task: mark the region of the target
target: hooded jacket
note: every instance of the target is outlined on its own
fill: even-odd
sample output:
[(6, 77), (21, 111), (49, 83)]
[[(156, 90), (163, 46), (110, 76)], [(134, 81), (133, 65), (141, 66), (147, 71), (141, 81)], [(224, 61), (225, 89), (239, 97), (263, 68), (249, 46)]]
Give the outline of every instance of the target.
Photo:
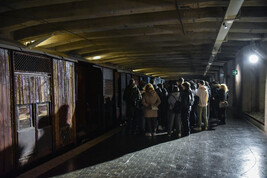
[(198, 105), (202, 107), (208, 106), (207, 105), (207, 104), (209, 96), (207, 88), (204, 86), (200, 86), (197, 91), (197, 95), (199, 98), (199, 103)]

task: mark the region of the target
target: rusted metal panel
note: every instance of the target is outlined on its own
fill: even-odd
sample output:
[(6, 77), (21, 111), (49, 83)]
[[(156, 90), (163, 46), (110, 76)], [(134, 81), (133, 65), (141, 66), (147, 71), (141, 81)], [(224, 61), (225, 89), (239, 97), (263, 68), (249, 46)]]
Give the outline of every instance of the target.
[(74, 113), (75, 111), (75, 85), (74, 79), (75, 75), (74, 70), (74, 63), (55, 59), (53, 61), (53, 83), (54, 87), (53, 108), (53, 117), (55, 133), (56, 137), (55, 138), (56, 149), (66, 145), (74, 142), (75, 138), (75, 117)]
[(13, 158), (12, 139), (12, 135), (11, 118), (10, 111), (11, 113), (10, 100), (10, 85), (9, 64), (9, 60), (8, 51), (3, 49), (0, 49), (0, 175), (3, 173), (11, 170), (13, 166)]

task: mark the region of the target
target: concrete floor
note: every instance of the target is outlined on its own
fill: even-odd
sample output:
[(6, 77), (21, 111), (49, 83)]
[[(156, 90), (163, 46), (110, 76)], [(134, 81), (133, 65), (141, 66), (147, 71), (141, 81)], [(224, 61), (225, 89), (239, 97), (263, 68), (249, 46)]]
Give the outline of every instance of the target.
[(71, 159), (59, 166), (40, 176), (41, 177), (49, 177), (53, 176), (58, 177), (136, 177), (188, 177), (192, 178), (199, 177), (227, 177), (231, 178), (240, 177), (267, 178), (267, 136), (260, 130), (243, 120), (233, 119), (228, 119), (227, 124), (216, 127), (214, 130), (204, 131), (192, 134), (190, 136), (178, 139), (174, 138), (168, 138), (167, 135), (159, 135), (154, 138), (149, 139), (139, 135), (134, 135), (128, 136), (122, 132), (114, 136), (81, 154)]

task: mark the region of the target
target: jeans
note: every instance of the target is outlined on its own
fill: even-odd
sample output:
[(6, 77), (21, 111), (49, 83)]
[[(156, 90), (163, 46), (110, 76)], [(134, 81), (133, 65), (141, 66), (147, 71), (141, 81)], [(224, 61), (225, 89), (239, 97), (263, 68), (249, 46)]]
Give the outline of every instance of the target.
[(174, 125), (174, 129), (175, 128), (177, 133), (180, 133), (181, 131), (181, 114), (179, 113), (175, 113), (172, 111), (170, 111), (169, 123), (168, 130), (168, 134), (170, 135), (173, 128), (173, 124)]
[(182, 129), (182, 136), (186, 136), (190, 134), (190, 125), (189, 121), (191, 109), (191, 107), (189, 108), (182, 108), (181, 113)]
[(198, 125), (199, 123), (199, 127), (202, 127), (202, 116), (203, 118), (206, 129), (208, 127), (207, 112), (207, 106), (201, 107), (203, 106), (198, 106), (198, 111), (199, 121)]

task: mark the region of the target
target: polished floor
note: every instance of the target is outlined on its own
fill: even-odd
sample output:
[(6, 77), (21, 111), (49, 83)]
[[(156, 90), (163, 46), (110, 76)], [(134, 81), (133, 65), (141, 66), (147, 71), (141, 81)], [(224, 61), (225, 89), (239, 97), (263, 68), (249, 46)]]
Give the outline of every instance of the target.
[(194, 178), (203, 177), (223, 177), (236, 178), (240, 177), (263, 178), (267, 178), (267, 136), (260, 130), (246, 121), (232, 118), (227, 120), (227, 124), (218, 126), (211, 130), (194, 133), (187, 137), (181, 138), (170, 138), (164, 134), (151, 138), (140, 135), (127, 135), (122, 132), (112, 137), (92, 148), (71, 159), (40, 176), (41, 177), (68, 177), (72, 178), (77, 177), (173, 177), (177, 178), (184, 177)]

